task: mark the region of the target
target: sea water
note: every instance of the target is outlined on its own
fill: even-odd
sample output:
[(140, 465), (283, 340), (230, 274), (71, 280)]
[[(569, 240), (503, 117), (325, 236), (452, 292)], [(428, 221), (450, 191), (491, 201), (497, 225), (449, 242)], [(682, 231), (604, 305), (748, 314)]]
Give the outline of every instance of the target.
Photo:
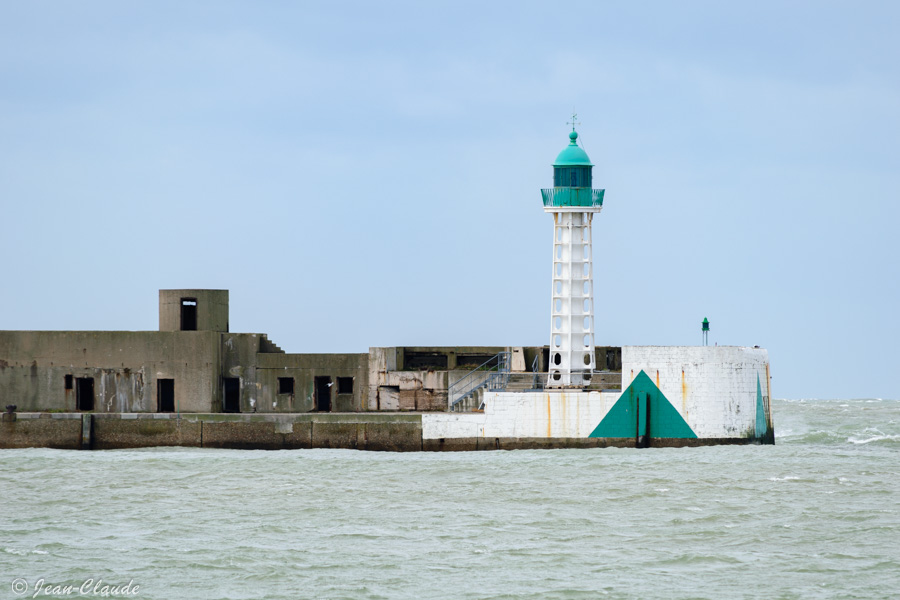
[(162, 449), (81, 452), (40, 449), (0, 451), (0, 597), (117, 597), (270, 599), (337, 598), (898, 598), (900, 587), (900, 402), (891, 399), (775, 401), (776, 446), (732, 446), (674, 449), (591, 449), (438, 453), (381, 453), (341, 450), (253, 451)]

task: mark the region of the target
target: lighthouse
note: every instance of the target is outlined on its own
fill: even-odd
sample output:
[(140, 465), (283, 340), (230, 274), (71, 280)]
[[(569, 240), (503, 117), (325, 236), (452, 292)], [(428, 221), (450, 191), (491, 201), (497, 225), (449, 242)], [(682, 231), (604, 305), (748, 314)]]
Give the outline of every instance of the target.
[(578, 144), (578, 134), (575, 129), (577, 115), (573, 115), (572, 130), (569, 134), (569, 143), (559, 154), (553, 164), (553, 187), (541, 190), (545, 212), (552, 213), (554, 222), (552, 277), (550, 363), (548, 367), (548, 388), (580, 388), (590, 383), (595, 366), (593, 281), (592, 274), (592, 240), (591, 225), (593, 214), (601, 212), (605, 189), (592, 189), (592, 164), (587, 154)]

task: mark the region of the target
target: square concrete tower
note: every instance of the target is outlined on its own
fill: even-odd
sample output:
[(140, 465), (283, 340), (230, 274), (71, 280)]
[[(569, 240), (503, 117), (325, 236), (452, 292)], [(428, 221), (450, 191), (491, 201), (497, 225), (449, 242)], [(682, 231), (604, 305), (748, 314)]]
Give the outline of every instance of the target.
[(182, 289), (178, 290), (159, 290), (159, 331), (208, 331), (229, 332), (229, 294), (228, 290)]

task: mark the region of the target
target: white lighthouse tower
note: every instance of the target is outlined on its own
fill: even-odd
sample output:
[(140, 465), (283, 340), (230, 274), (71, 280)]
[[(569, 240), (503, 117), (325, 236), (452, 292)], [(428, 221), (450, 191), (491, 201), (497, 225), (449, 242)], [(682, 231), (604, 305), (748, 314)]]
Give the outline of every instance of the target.
[(574, 114), (569, 145), (560, 152), (554, 163), (554, 188), (542, 189), (544, 209), (554, 217), (550, 360), (547, 388), (579, 388), (590, 383), (592, 372), (595, 368), (591, 222), (593, 214), (601, 212), (604, 193), (604, 189), (592, 189), (592, 164), (586, 152), (577, 144), (578, 134), (575, 130)]

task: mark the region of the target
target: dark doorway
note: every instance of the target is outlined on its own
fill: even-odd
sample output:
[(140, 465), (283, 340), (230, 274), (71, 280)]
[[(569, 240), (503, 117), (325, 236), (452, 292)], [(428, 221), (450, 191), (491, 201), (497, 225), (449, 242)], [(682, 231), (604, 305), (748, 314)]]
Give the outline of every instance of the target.
[(224, 378), (224, 391), (223, 412), (230, 413), (235, 413), (240, 412), (240, 378)]
[(186, 298), (181, 299), (181, 330), (186, 331), (193, 331), (197, 330), (197, 303), (196, 299)]
[(76, 410), (81, 411), (90, 411), (94, 410), (94, 378), (76, 378)]
[(314, 381), (315, 389), (315, 396), (316, 410), (320, 412), (331, 412), (331, 394), (332, 382), (331, 377), (315, 377)]
[(175, 412), (174, 387), (174, 379), (158, 379), (158, 412)]

